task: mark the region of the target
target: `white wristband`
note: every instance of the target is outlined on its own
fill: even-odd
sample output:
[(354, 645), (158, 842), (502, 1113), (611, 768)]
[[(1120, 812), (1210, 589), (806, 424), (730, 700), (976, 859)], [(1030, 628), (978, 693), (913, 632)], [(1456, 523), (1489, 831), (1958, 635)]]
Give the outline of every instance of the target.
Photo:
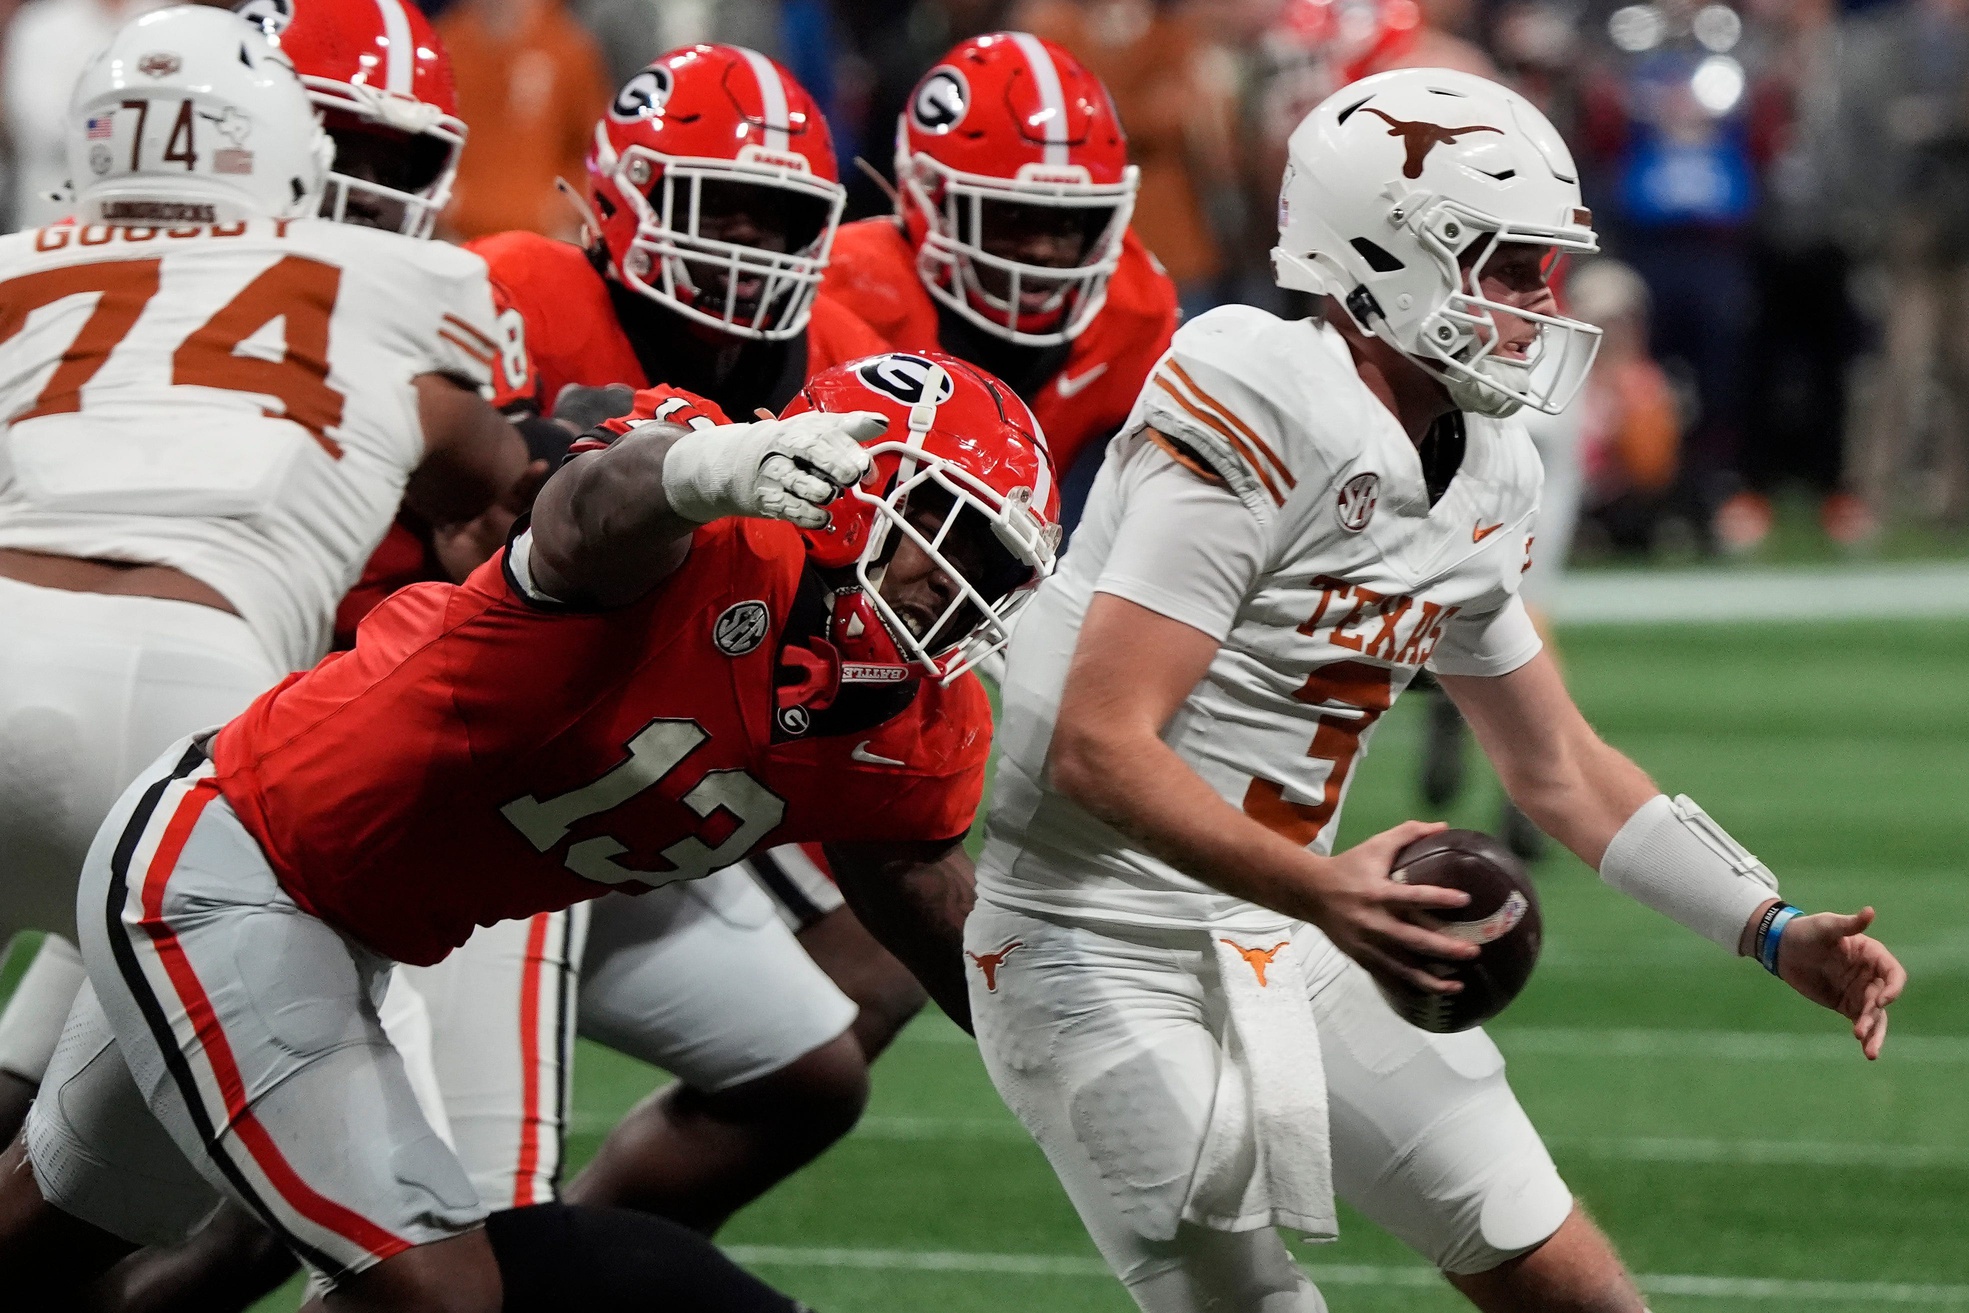
[(751, 426), (733, 425), (695, 431), (679, 437), (666, 454), (662, 473), (664, 492), (672, 512), (697, 524), (754, 510), (745, 494), (755, 491), (752, 486), (761, 454), (743, 439)]
[(1762, 904), (1779, 893), (1775, 876), (1687, 797), (1658, 795), (1640, 808), (1612, 839), (1603, 857), (1599, 874), (1609, 886), (1735, 953), (1746, 925)]
[(861, 443), (880, 435), (888, 422), (878, 413), (806, 411), (789, 417), (694, 430), (677, 438), (665, 456), (661, 482), (671, 511), (695, 524), (735, 515), (782, 519), (808, 529), (820, 529), (830, 521), (824, 505), (867, 474), (873, 459)]

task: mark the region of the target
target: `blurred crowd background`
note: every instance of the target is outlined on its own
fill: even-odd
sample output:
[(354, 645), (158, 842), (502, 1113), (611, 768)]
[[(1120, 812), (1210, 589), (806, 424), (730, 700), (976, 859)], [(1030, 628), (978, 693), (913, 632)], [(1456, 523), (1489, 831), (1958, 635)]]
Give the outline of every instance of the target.
[[(851, 187), (850, 218), (885, 211), (895, 118), (916, 78), (955, 40), (999, 28), (1025, 28), (1067, 45), (1110, 86), (1143, 176), (1135, 227), (1179, 285), (1187, 314), (1233, 299), (1284, 309), (1266, 264), (1286, 136), (1306, 110), (1344, 82), (1394, 66), (1450, 66), (1504, 78), (1542, 106), (1571, 141), (1606, 253), (1569, 271), (1564, 295), (1576, 313), (1606, 328), (1606, 345), (1577, 417), (1586, 511), (1574, 553), (1585, 560), (1830, 553), (1969, 552), (1969, 0), (1653, 0), (551, 0), (427, 0), (457, 66), (462, 114), (472, 128), (447, 228), (457, 238), (517, 227), (573, 236), (577, 219), (553, 179), (579, 179), (593, 123), (617, 86), (661, 50), (704, 38), (755, 46), (786, 64), (827, 108)], [(0, 215), (8, 231), (57, 217), (63, 109), (76, 71), (121, 21), (153, 0), (0, 0)]]

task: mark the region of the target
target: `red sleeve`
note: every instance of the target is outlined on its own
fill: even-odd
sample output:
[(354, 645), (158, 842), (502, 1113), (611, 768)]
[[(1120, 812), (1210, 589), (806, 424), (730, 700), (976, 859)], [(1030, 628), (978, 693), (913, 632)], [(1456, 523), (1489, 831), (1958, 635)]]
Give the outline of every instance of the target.
[(961, 839), (969, 832), (983, 798), (985, 753), (949, 774), (911, 776), (859, 766), (833, 773), (828, 783), (829, 809), (837, 819), (823, 839), (838, 842), (898, 842)]
[(413, 583), (444, 580), (446, 576), (428, 537), (429, 531), (420, 519), (405, 509), (398, 516), (366, 564), (358, 582), (342, 600), (335, 617), (334, 649), (344, 650), (353, 646), (358, 625), (373, 609), (394, 592)]
[(909, 711), (870, 731), (817, 741), (806, 761), (806, 777), (826, 805), (818, 809), (823, 833), (798, 837), (840, 842), (897, 842), (960, 839), (968, 833), (981, 804), (992, 731), (990, 703), (978, 679), (968, 675), (948, 687), (926, 684)]
[(865, 322), (823, 291), (816, 299), (808, 328), (808, 373), (810, 377), (841, 364), (889, 351), (891, 345)]
[(611, 435), (607, 440), (592, 431), (571, 445), (569, 455), (604, 449), (613, 438), (628, 432), (634, 426), (656, 419), (694, 428), (728, 425), (734, 423), (716, 403), (693, 393), (664, 384), (635, 392), (633, 409), (627, 414), (604, 421), (599, 430)]

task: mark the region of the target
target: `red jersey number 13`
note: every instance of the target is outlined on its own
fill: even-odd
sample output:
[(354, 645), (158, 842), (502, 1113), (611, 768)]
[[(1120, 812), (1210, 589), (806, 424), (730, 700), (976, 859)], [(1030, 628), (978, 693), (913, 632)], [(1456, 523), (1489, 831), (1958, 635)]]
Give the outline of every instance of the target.
[[(661, 851), (672, 870), (641, 870), (616, 861), (630, 849), (618, 839), (604, 833), (569, 845), (563, 862), (567, 869), (586, 879), (612, 885), (633, 882), (654, 888), (680, 880), (698, 879), (741, 859), (782, 821), (786, 804), (743, 770), (712, 770), (680, 799), (703, 819), (722, 809), (738, 820), (737, 828), (715, 848), (690, 834)], [(553, 849), (580, 820), (615, 809), (663, 780), (710, 736), (693, 720), (660, 718), (651, 721), (626, 744), (627, 758), (588, 785), (547, 799), (527, 795), (501, 806), (500, 813), (542, 854)]]

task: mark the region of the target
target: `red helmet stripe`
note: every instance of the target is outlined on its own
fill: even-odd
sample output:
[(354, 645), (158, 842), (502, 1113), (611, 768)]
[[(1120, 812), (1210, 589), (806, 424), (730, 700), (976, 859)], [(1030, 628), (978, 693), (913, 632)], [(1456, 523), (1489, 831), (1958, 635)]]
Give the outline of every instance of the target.
[(768, 150), (783, 151), (788, 150), (789, 120), (786, 91), (778, 70), (764, 55), (746, 48), (737, 47), (750, 66), (761, 94), (762, 116), (765, 127), (763, 144)]
[(1066, 165), (1070, 163), (1065, 99), (1058, 71), (1049, 53), (1039, 39), (1027, 33), (1011, 33), (1011, 37), (1025, 57), (1041, 99), (1044, 116), (1044, 162), (1049, 165)]
[(375, 0), (382, 20), (387, 49), (387, 59), (385, 67), (385, 91), (402, 95), (413, 95), (413, 79), (415, 64), (415, 40), (408, 15), (404, 11), (402, 0)]

